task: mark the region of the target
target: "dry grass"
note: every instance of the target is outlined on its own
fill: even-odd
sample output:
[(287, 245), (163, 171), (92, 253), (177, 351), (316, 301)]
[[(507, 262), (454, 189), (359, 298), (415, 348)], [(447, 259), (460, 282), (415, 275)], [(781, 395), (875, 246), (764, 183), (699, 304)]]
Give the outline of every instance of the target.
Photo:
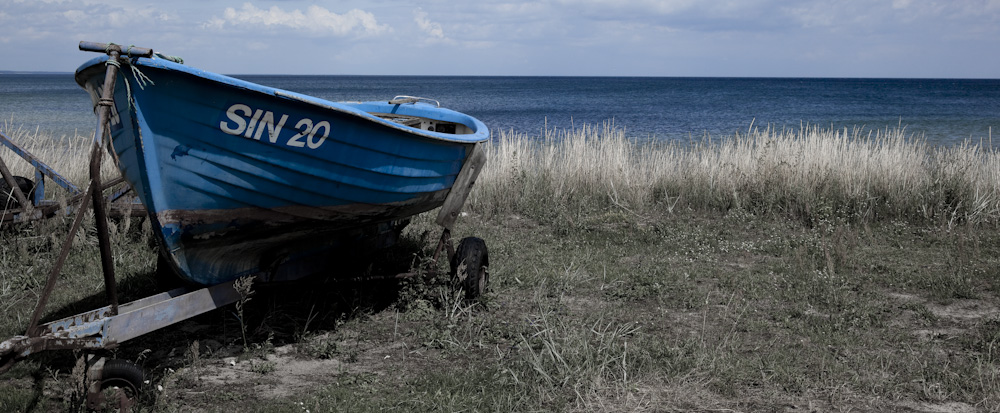
[[(13, 127), (11, 121), (5, 121), (0, 127), (0, 131), (12, 141), (76, 185), (81, 187), (89, 183), (89, 158), (92, 142), (92, 135), (88, 136), (79, 135), (56, 138), (40, 132), (37, 128), (32, 130), (21, 127)], [(34, 168), (5, 146), (0, 146), (0, 155), (7, 164), (13, 174), (26, 177), (34, 181)], [(119, 173), (110, 157), (105, 156), (102, 166), (102, 178), (107, 179), (117, 177)]]
[(616, 205), (636, 212), (656, 210), (673, 213), (677, 208), (783, 214), (813, 222), (835, 216), (867, 221), (902, 218), (911, 221), (996, 223), (1000, 216), (1000, 158), (997, 151), (968, 143), (949, 147), (937, 147), (907, 135), (903, 129), (886, 130), (862, 135), (861, 130), (826, 130), (807, 127), (797, 130), (751, 129), (747, 132), (717, 141), (639, 144), (627, 138), (624, 130), (606, 124), (601, 127), (587, 126), (573, 130), (548, 130), (540, 139), (503, 131), (494, 145), (489, 146), (489, 161), (470, 200), (470, 209), (483, 212), (500, 213), (536, 208)]
[[(788, 216), (813, 224), (834, 217), (865, 221), (901, 219), (913, 222), (954, 223), (997, 223), (1000, 219), (1000, 153), (968, 142), (949, 147), (933, 146), (896, 128), (870, 133), (854, 130), (824, 130), (810, 126), (797, 130), (751, 129), (717, 141), (638, 143), (627, 137), (624, 129), (607, 124), (569, 130), (546, 130), (541, 137), (501, 131), (497, 140), (488, 147), (488, 162), (467, 205), (470, 210), (487, 214), (562, 208), (620, 207), (633, 212), (720, 211), (739, 210)], [(14, 129), (5, 121), (4, 134), (81, 187), (88, 182), (87, 165), (91, 137), (77, 136), (56, 139), (21, 127)], [(0, 152), (15, 175), (34, 177), (31, 167), (3, 147)], [(103, 171), (106, 178), (118, 176), (112, 162), (106, 160)]]

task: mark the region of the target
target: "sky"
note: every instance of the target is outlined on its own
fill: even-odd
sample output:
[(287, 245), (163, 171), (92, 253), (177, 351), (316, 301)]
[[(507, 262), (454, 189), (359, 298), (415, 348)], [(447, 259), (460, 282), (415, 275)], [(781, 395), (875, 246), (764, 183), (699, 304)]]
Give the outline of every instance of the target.
[(404, 0), (276, 0), (272, 1), (214, 0), (127, 1), (123, 0), (0, 0), (0, 70), (70, 72), (92, 56), (76, 49), (80, 40), (139, 46), (182, 57), (189, 66), (225, 74), (281, 74), (577, 76), (870, 77), (915, 78), (1000, 78), (1000, 0)]

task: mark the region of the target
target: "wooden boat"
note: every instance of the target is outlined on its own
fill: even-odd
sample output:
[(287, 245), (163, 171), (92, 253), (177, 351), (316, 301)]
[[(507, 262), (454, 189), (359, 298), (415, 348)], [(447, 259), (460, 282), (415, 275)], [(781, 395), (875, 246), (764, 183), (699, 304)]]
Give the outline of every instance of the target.
[[(115, 85), (110, 124), (115, 161), (147, 210), (164, 258), (182, 278), (198, 284), (214, 285), (245, 276), (270, 272), (279, 279), (283, 271), (304, 272), (304, 264), (322, 258), (323, 252), (341, 242), (372, 238), (398, 230), (400, 220), (442, 206), (451, 193), (456, 180), (489, 138), (488, 128), (476, 118), (434, 105), (422, 98), (403, 97), (377, 102), (333, 102), (203, 71), (159, 57), (123, 59)], [(100, 102), (109, 56), (100, 56), (78, 67), (75, 77), (78, 84), (89, 92), (96, 108)]]
[[(480, 145), (490, 137), (485, 125), (473, 118), (408, 96), (384, 102), (335, 103), (214, 74), (153, 57), (151, 49), (81, 41), (80, 50), (106, 53), (78, 68), (75, 80), (92, 95), (98, 119), (90, 159), (90, 183), (86, 192), (73, 198), (80, 202), (71, 227), (37, 301), (25, 334), (0, 342), (0, 374), (31, 354), (49, 350), (72, 349), (87, 352), (114, 348), (131, 339), (238, 301), (241, 297), (235, 286), (244, 275), (263, 282), (303, 277), (329, 264), (328, 250), (361, 240), (378, 242), (396, 233), (409, 216), (441, 206), (436, 222), (444, 228), (431, 262), (409, 273), (388, 276), (394, 278), (435, 274), (441, 257), (449, 261), (453, 285), (464, 290), (467, 299), (476, 299), (487, 289), (489, 260), (485, 240), (466, 236), (452, 249), (450, 230), (486, 158)], [(109, 144), (116, 163), (148, 212), (164, 259), (189, 285), (119, 304), (101, 172), (104, 145)], [(91, 203), (93, 208), (108, 306), (42, 323), (47, 302)], [(147, 383), (141, 368), (133, 363), (93, 355), (84, 357), (88, 408), (129, 410)], [(0, 160), (3, 181), (12, 187), (18, 184)], [(18, 189), (15, 196), (22, 205), (28, 204), (27, 196)], [(48, 167), (33, 163), (40, 171)]]

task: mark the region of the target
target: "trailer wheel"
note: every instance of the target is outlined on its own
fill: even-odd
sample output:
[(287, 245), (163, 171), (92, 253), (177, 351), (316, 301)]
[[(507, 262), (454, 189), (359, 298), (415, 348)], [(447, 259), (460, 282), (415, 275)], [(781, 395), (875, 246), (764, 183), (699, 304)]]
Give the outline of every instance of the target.
[(451, 261), (451, 274), (453, 282), (464, 290), (467, 299), (476, 299), (486, 291), (489, 279), (488, 267), (489, 263), (488, 251), (484, 240), (474, 237), (468, 237), (461, 240)]
[(101, 376), (101, 390), (107, 405), (111, 407), (116, 407), (121, 411), (128, 411), (130, 407), (138, 403), (144, 381), (144, 373), (141, 367), (125, 360), (113, 359), (105, 362)]
[[(13, 176), (15, 182), (27, 199), (28, 202), (33, 202), (35, 191), (35, 185), (32, 180), (21, 176)], [(22, 207), (13, 194), (12, 189), (5, 179), (0, 176), (0, 196), (4, 197), (4, 202), (0, 202), (5, 204), (8, 199), (14, 208)]]

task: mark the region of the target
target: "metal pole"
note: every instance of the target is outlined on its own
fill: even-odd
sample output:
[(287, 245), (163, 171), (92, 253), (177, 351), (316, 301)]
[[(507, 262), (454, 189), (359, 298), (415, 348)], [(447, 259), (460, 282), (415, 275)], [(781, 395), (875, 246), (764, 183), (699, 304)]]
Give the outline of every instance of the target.
[(119, 53), (124, 53), (128, 57), (150, 57), (154, 54), (152, 49), (133, 46), (129, 46), (123, 49), (121, 45), (110, 43), (101, 43), (85, 41), (81, 41), (79, 44), (79, 49), (83, 51), (87, 51), (103, 53), (108, 53), (113, 51)]
[[(90, 170), (92, 203), (94, 208), (95, 222), (99, 243), (106, 295), (113, 315), (118, 313), (118, 303), (115, 273), (108, 228), (105, 199), (101, 190), (101, 160), (105, 144), (105, 136), (110, 137), (110, 128), (109, 121), (114, 101), (114, 88), (117, 76), (118, 66), (113, 64), (108, 64), (102, 94), (98, 104), (99, 116), (99, 124), (95, 132), (94, 143), (91, 154)], [(109, 53), (109, 62), (113, 60), (117, 62), (120, 53), (112, 49)]]
[(79, 229), (85, 215), (89, 201), (89, 193), (94, 187), (88, 187), (87, 192), (82, 199), (80, 207), (58, 257), (46, 280), (46, 284), (37, 302), (26, 332), (26, 336), (32, 336), (47, 302), (49, 296), (54, 288), (57, 276), (58, 276), (72, 246), (75, 235)]
[[(118, 306), (116, 284), (108, 234), (107, 217), (103, 202), (103, 189), (100, 180), (101, 158), (105, 134), (110, 135), (110, 126), (108, 122), (113, 105), (114, 87), (117, 77), (118, 65), (108, 64), (101, 98), (99, 102), (98, 125), (95, 131), (94, 144), (91, 154), (90, 173), (92, 181), (81, 198), (81, 204), (68, 235), (57, 259), (47, 279), (46, 284), (33, 312), (26, 335), (30, 337), (38, 327), (38, 322), (54, 287), (56, 279), (67, 257), (75, 236), (81, 224), (90, 200), (95, 200), (95, 212), (104, 272), (106, 294), (110, 302), (112, 314), (117, 314)], [(118, 62), (121, 50), (119, 46), (81, 42), (80, 50), (106, 52), (109, 56), (109, 62)], [(151, 49), (141, 49), (142, 54), (153, 54)], [(130, 55), (135, 57), (137, 48), (131, 48)]]
[[(81, 224), (88, 205), (88, 196), (95, 202), (95, 212), (104, 274), (105, 288), (113, 313), (117, 315), (117, 301), (116, 286), (107, 228), (107, 218), (102, 204), (103, 199), (100, 181), (100, 166), (101, 150), (103, 146), (103, 138), (113, 100), (113, 91), (118, 69), (117, 65), (107, 64), (105, 83), (99, 103), (99, 122), (95, 131), (94, 144), (91, 154), (90, 173), (92, 181), (83, 199), (67, 238), (64, 242), (62, 249), (47, 279), (46, 284), (33, 312), (26, 334), (31, 337), (37, 326), (50, 294), (54, 287), (56, 279), (72, 246), (73, 239)], [(113, 50), (109, 52), (109, 59), (118, 59), (119, 53)]]

